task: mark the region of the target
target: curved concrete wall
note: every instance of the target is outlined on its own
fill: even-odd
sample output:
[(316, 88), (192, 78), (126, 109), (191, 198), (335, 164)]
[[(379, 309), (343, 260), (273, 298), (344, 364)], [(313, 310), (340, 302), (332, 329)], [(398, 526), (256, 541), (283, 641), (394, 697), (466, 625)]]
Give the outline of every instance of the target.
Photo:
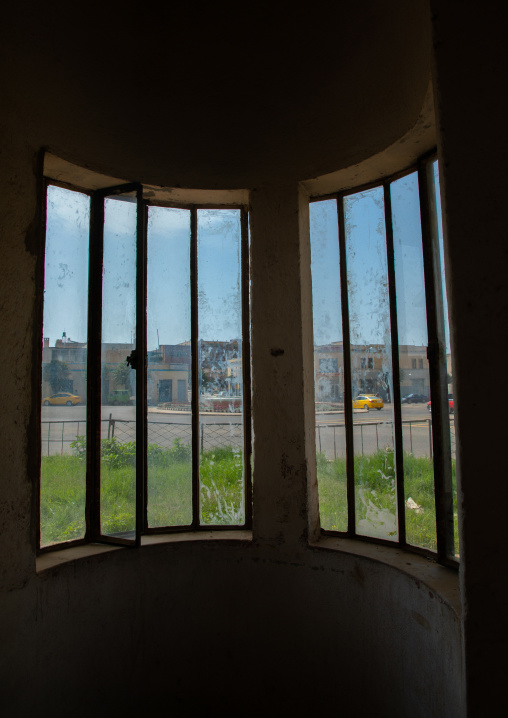
[(198, 710), (229, 715), (289, 714), (300, 715), (314, 711), (403, 716), (460, 716), (460, 627), (455, 611), (430, 587), (409, 574), (369, 558), (310, 549), (297, 560), (287, 561), (253, 546), (213, 542), (145, 547), (140, 552), (120, 551), (50, 569), (33, 579), (17, 600), (16, 645), (12, 647), (3, 700), (24, 714), (36, 708), (44, 714), (57, 713), (66, 705), (74, 715), (83, 716), (100, 707), (99, 715), (132, 715), (134, 710), (156, 711), (160, 706), (184, 716)]
[[(4, 702), (12, 715), (30, 712), (128, 715), (133, 707), (154, 710), (161, 705), (181, 716), (196, 710), (234, 714), (301, 714), (311, 710), (394, 716), (461, 715), (462, 685), (459, 619), (455, 610), (425, 578), (424, 562), (412, 557), (395, 566), (384, 560), (308, 546), (316, 536), (317, 498), (313, 472), (312, 353), (309, 255), (305, 232), (305, 199), (298, 182), (360, 162), (395, 143), (416, 124), (428, 89), (430, 48), (425, 2), (374, 4), (365, 18), (358, 10), (324, 19), (318, 36), (308, 39), (305, 16), (287, 30), (297, 35), (284, 59), (286, 16), (273, 17), (264, 54), (267, 22), (257, 19), (247, 44), (240, 28), (230, 22), (210, 39), (205, 17), (198, 33), (177, 33), (175, 17), (142, 26), (103, 14), (92, 35), (93, 19), (54, 13), (53, 7), (32, 8), (30, 17), (16, 16), (9, 27), (2, 124), (5, 141), (0, 177), (2, 200), (2, 379), (4, 411), (0, 418), (4, 447), (2, 459), (2, 570)], [(39, 396), (38, 375), (42, 290), (38, 156), (43, 146), (69, 160), (118, 177), (169, 186), (252, 189), (253, 365), (255, 456), (254, 495), (254, 542), (199, 541), (115, 551), (70, 562), (35, 574), (35, 486)], [(269, 352), (272, 346), (283, 347), (286, 354), (275, 359)], [(414, 149), (397, 159), (404, 167)]]

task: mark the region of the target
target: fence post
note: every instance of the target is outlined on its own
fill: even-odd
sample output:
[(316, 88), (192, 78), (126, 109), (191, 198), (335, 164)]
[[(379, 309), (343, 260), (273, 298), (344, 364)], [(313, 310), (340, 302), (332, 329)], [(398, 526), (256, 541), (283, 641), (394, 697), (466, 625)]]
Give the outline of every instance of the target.
[(322, 453), (321, 442), (321, 428), (322, 427), (318, 426), (318, 430), (319, 446), (319, 453)]
[(361, 440), (362, 456), (364, 455), (364, 451), (363, 436), (363, 424), (360, 424), (361, 432)]
[(49, 454), (50, 436), (51, 422), (49, 422), (48, 425), (48, 435), (47, 444), (48, 458), (50, 454)]
[(333, 429), (334, 433), (334, 457), (335, 461), (337, 459), (336, 450), (336, 428), (334, 425)]
[(63, 446), (64, 434), (64, 430), (65, 422), (62, 422), (62, 427), (61, 444), (61, 456), (63, 456)]
[(106, 438), (110, 439), (111, 426), (112, 422), (112, 414), (111, 412), (109, 416), (108, 429), (108, 437)]
[(410, 453), (413, 454), (412, 436), (412, 420), (409, 425), (410, 429)]
[(201, 426), (201, 453), (205, 452), (204, 451), (204, 423), (202, 423)]
[(376, 422), (376, 438), (377, 452), (379, 452), (379, 448), (378, 431), (378, 425)]

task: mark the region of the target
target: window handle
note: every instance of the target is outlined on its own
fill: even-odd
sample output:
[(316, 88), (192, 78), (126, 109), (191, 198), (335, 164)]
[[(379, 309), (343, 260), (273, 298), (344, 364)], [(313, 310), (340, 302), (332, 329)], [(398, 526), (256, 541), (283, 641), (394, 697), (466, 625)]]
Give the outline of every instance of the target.
[(138, 358), (137, 351), (135, 348), (131, 353), (126, 359), (127, 364), (134, 370), (137, 370), (138, 366)]

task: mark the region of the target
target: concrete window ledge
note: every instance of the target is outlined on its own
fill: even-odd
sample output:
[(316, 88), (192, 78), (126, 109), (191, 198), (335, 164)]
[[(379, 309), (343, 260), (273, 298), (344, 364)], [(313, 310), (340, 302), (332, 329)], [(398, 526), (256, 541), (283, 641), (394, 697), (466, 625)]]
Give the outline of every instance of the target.
[[(215, 531), (208, 531), (153, 534), (141, 537), (141, 548), (163, 544), (180, 543), (196, 541), (217, 541), (252, 542), (252, 532), (245, 530), (227, 530)], [(93, 543), (57, 550), (41, 554), (36, 560), (36, 569), (38, 573), (78, 560), (116, 551), (133, 550), (128, 547), (118, 546), (107, 544)]]
[(461, 614), (459, 572), (455, 569), (446, 567), (439, 564), (431, 559), (396, 548), (357, 540), (331, 537), (322, 537), (317, 541), (313, 542), (309, 545), (314, 549), (344, 553), (391, 566), (408, 575), (418, 582), (424, 584), (454, 610), (459, 618)]

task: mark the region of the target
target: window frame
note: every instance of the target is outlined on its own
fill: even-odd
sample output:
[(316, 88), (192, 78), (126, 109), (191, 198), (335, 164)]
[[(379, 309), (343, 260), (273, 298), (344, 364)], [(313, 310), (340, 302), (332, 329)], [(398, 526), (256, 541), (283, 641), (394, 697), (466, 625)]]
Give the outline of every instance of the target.
[[(339, 268), (344, 372), (344, 421), (345, 425), (347, 506), (348, 531), (336, 531), (320, 528), (322, 537), (341, 537), (399, 548), (431, 558), (446, 566), (457, 568), (460, 564), (455, 555), (451, 448), (445, 340), (445, 322), (437, 214), (433, 170), (433, 164), (438, 158), (435, 149), (421, 157), (410, 167), (379, 180), (321, 195), (310, 195), (309, 203), (335, 199), (337, 208), (340, 264)], [(355, 481), (354, 460), (352, 371), (346, 245), (344, 199), (349, 196), (380, 187), (383, 191), (386, 239), (393, 392), (392, 397), (398, 540), (394, 541), (356, 533)], [(432, 403), (432, 454), (434, 470), (434, 492), (435, 498), (437, 551), (409, 544), (406, 539), (402, 425), (395, 265), (390, 186), (394, 181), (417, 172), (418, 180), (428, 340), (427, 356), (429, 367), (430, 394)]]
[[(38, 454), (36, 524), (36, 555), (44, 553), (94, 543), (111, 544), (116, 546), (137, 547), (141, 546), (141, 537), (153, 534), (222, 531), (252, 530), (252, 465), (250, 311), (250, 252), (248, 206), (245, 202), (225, 203), (152, 200), (143, 195), (152, 190), (137, 181), (92, 189), (44, 176), (41, 185), (41, 237), (40, 280), (43, 294), (45, 286), (45, 259), (48, 187), (53, 186), (80, 193), (90, 197), (88, 305), (87, 354), (87, 396), (86, 419), (87, 441), (85, 517), (85, 534), (82, 538), (41, 546), (41, 441), (38, 442)], [(192, 521), (187, 525), (152, 527), (148, 525), (147, 421), (147, 369), (148, 361), (146, 337), (148, 207), (163, 207), (190, 210), (190, 247), (189, 266), (191, 297), (191, 397)], [(242, 405), (243, 427), (244, 498), (245, 511), (243, 524), (201, 524), (199, 518), (199, 402), (197, 216), (200, 209), (235, 210), (240, 212), (240, 251), (242, 351), (242, 376), (243, 386)], [(134, 540), (100, 534), (101, 343), (102, 305), (102, 287), (104, 204), (106, 197), (135, 191), (137, 204), (136, 333), (137, 368), (136, 373), (136, 444), (142, 448), (136, 452), (136, 526)], [(43, 333), (43, 298), (38, 312), (40, 332), (37, 356), (38, 427), (41, 431), (41, 404)]]

